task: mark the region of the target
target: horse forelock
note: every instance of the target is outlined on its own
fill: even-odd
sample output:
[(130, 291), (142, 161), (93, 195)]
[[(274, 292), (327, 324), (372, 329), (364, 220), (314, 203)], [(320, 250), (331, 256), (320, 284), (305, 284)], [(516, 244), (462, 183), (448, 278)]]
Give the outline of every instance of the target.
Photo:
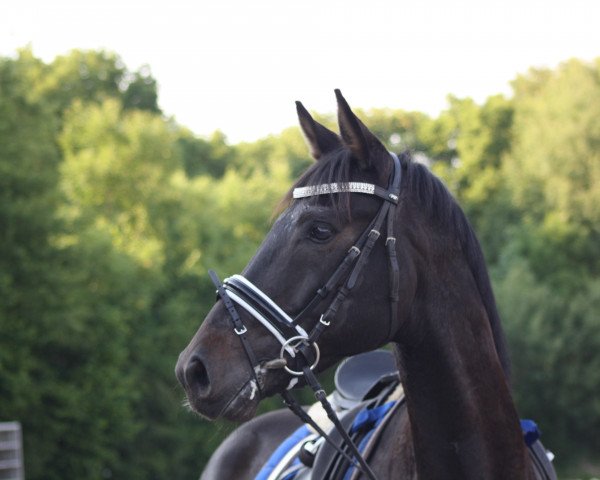
[[(353, 162), (351, 151), (343, 146), (325, 154), (308, 168), (293, 185), (276, 207), (275, 214), (281, 213), (293, 200), (292, 195), (294, 188), (331, 183), (345, 183), (358, 180), (354, 177)], [(314, 196), (302, 200), (308, 204), (320, 204), (327, 203), (332, 206), (334, 214), (341, 220), (352, 221), (351, 200), (353, 194), (346, 192), (334, 193), (336, 194)], [(384, 164), (384, 171), (380, 173), (383, 178), (388, 178), (391, 172), (393, 163), (390, 156), (389, 162)], [(377, 182), (384, 189), (387, 185)]]
[[(332, 183), (345, 183), (351, 181), (350, 156), (350, 152), (346, 149), (341, 147), (324, 155), (309, 167), (292, 186), (277, 205), (274, 214), (276, 216), (288, 207), (293, 202), (293, 189), (300, 187)], [(316, 204), (325, 202), (329, 202), (332, 206), (336, 216), (350, 220), (350, 195), (346, 192), (327, 195), (313, 196), (302, 200), (308, 204)]]

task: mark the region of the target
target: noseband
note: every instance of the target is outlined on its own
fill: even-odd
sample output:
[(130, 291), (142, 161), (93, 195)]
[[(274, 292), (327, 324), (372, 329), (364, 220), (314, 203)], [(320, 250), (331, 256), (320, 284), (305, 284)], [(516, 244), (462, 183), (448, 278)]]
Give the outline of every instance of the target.
[[(387, 189), (372, 184), (357, 182), (323, 184), (294, 188), (293, 199), (346, 192), (371, 195), (381, 198), (383, 202), (373, 220), (349, 250), (334, 272), (304, 308), (293, 319), (261, 290), (243, 276), (235, 274), (221, 283), (214, 271), (208, 271), (217, 291), (217, 295), (222, 299), (231, 319), (234, 330), (239, 337), (252, 368), (257, 387), (261, 391), (261, 366), (247, 338), (247, 329), (238, 314), (234, 303), (241, 307), (262, 324), (281, 345), (280, 358), (264, 363), (265, 368), (284, 368), (293, 377), (288, 386), (288, 391), (296, 384), (298, 376), (304, 376), (336, 427), (344, 437), (345, 432), (327, 400), (326, 395), (312, 371), (317, 365), (320, 355), (317, 340), (335, 318), (339, 308), (356, 284), (386, 221), (387, 237), (385, 242), (389, 263), (390, 301), (390, 330), (396, 322), (399, 281), (399, 270), (395, 246), (394, 225), (395, 213), (399, 198), (401, 178), (401, 165), (398, 156), (390, 152), (393, 162), (393, 170)], [(300, 320), (314, 311), (330, 293), (336, 291), (332, 301), (320, 316), (319, 320), (308, 334), (299, 324)], [(286, 405), (304, 421), (315, 427), (314, 423), (286, 391), (282, 396)], [(346, 442), (359, 463), (358, 467), (371, 478), (376, 478), (348, 436)], [(319, 431), (323, 436), (327, 439), (325, 432)], [(350, 457), (351, 463), (356, 464)]]

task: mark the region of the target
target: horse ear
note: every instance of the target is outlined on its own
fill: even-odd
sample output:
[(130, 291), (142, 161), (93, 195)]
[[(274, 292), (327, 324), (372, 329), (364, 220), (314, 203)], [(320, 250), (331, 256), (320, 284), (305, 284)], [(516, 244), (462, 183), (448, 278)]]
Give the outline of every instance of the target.
[(359, 165), (362, 169), (366, 169), (372, 166), (373, 153), (387, 150), (379, 140), (360, 120), (352, 111), (339, 89), (335, 89), (338, 106), (338, 121), (342, 139), (350, 150), (354, 158), (358, 161)]
[(296, 105), (300, 126), (313, 158), (317, 160), (324, 154), (334, 150), (341, 146), (341, 141), (339, 136), (314, 120), (301, 102), (296, 101)]

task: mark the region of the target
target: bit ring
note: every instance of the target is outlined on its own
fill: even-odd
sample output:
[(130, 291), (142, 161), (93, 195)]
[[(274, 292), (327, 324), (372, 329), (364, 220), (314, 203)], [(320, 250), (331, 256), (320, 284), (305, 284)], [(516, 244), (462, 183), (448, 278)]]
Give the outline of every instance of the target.
[[(292, 349), (294, 352), (298, 352), (297, 348), (300, 344), (304, 343), (308, 344), (308, 340), (307, 337), (301, 336), (295, 336), (286, 340), (286, 341), (282, 346), (280, 350), (280, 358), (285, 360), (284, 355), (288, 347)], [(317, 344), (314, 342), (310, 345), (314, 348), (316, 357), (314, 363), (310, 367), (311, 370), (314, 370), (318, 363), (320, 359), (320, 350)], [(301, 376), (305, 374), (301, 371), (298, 371), (290, 369), (286, 364), (283, 368), (290, 374), (296, 376)]]

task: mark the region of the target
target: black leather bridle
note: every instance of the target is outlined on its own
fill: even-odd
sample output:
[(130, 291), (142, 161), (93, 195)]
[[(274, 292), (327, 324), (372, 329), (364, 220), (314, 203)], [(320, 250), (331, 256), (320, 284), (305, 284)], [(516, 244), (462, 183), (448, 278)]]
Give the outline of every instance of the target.
[[(373, 195), (384, 200), (374, 218), (347, 253), (334, 272), (303, 309), (293, 319), (263, 292), (241, 275), (234, 275), (221, 283), (214, 271), (208, 271), (217, 291), (217, 295), (222, 299), (231, 319), (234, 330), (240, 339), (253, 371), (256, 387), (261, 390), (261, 366), (247, 338), (247, 329), (237, 312), (235, 304), (243, 308), (263, 325), (281, 344), (280, 357), (267, 363), (267, 368), (284, 368), (293, 377), (286, 391), (282, 395), (287, 406), (295, 413), (314, 428), (316, 424), (293, 399), (288, 391), (297, 383), (297, 377), (302, 375), (315, 392), (315, 396), (323, 405), (329, 417), (340, 432), (358, 463), (357, 467), (373, 480), (374, 475), (342, 427), (313, 371), (318, 363), (320, 355), (317, 341), (325, 330), (335, 318), (339, 308), (357, 283), (386, 222), (387, 235), (385, 245), (389, 262), (390, 306), (390, 327), (396, 323), (399, 282), (399, 268), (397, 258), (394, 231), (395, 212), (399, 199), (401, 179), (401, 164), (397, 155), (390, 153), (393, 160), (393, 170), (387, 189), (371, 184), (358, 182), (334, 183), (295, 188), (292, 197), (296, 199), (320, 195), (328, 195), (345, 192)], [(299, 324), (301, 319), (314, 312), (327, 296), (335, 291), (335, 296), (309, 334)], [(327, 439), (325, 432), (318, 431)]]

